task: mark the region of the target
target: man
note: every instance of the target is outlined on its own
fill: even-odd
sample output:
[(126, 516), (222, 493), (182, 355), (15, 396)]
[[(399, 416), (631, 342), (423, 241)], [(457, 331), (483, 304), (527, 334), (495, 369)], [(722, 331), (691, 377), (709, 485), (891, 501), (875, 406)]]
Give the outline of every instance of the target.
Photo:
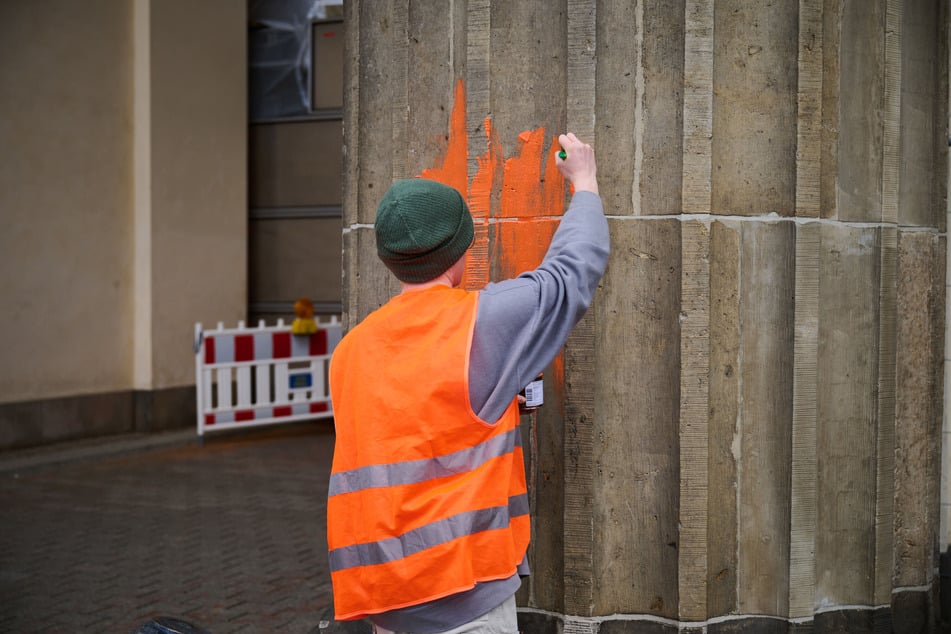
[(330, 365), (330, 384), (337, 432), (328, 503), (328, 541), (337, 620), (370, 618), (377, 633), (518, 632), (514, 595), (528, 569), (525, 557), (530, 532), (524, 468), (519, 430), (518, 393), (552, 361), (587, 308), (608, 261), (609, 235), (598, 192), (594, 151), (571, 133), (558, 138), (567, 156), (555, 164), (576, 191), (539, 268), (473, 293), (459, 288), (474, 227), (463, 197), (455, 189), (423, 178), (398, 181), (383, 195), (375, 222), (378, 256), (402, 283), (402, 292), (355, 327), (339, 342)]

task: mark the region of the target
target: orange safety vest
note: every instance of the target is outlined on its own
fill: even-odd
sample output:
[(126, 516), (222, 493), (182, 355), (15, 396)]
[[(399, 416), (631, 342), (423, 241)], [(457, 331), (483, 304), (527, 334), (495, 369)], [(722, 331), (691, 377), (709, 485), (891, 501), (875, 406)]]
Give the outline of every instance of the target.
[(329, 371), (336, 435), (327, 511), (329, 556), (336, 620), (348, 620), (431, 601), (471, 589), (478, 582), (505, 579), (514, 574), (529, 545), (530, 523), (516, 398), (495, 425), (482, 421), (472, 410), (468, 394), (468, 363), (479, 293), (439, 286), (400, 294), (352, 329), (335, 348)]

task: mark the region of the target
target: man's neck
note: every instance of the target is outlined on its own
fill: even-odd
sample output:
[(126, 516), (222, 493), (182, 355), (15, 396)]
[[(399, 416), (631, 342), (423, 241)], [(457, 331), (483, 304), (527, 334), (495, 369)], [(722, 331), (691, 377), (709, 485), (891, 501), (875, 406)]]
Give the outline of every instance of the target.
[(452, 288), (453, 286), (452, 281), (448, 273), (444, 273), (438, 277), (428, 281), (419, 283), (415, 283), (401, 282), (401, 293), (417, 291), (438, 286), (446, 286)]

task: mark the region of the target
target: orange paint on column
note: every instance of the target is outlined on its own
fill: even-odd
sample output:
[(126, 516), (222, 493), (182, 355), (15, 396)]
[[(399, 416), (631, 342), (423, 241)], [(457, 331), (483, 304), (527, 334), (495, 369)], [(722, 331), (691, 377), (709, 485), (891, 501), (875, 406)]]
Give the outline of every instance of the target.
[[(477, 159), (477, 169), (470, 186), (468, 178), (468, 154), (469, 150), (464, 83), (460, 79), (455, 86), (448, 142), (445, 155), (436, 166), (424, 170), (420, 176), (441, 182), (456, 188), (468, 202), (475, 226), (474, 242), (469, 252), (463, 286), (469, 289), (479, 289), (489, 282), (490, 261), (496, 262), (496, 274), (501, 278), (511, 277), (536, 267), (541, 262), (557, 223), (553, 220), (543, 220), (538, 217), (561, 216), (564, 204), (564, 180), (555, 165), (555, 144), (544, 154), (545, 128), (520, 133), (518, 156), (505, 160), (500, 142), (488, 116), (484, 121), (486, 149)], [(523, 219), (514, 223), (504, 222), (497, 225), (496, 238), (490, 252), (489, 219), (492, 215), (492, 198), (495, 191), (500, 191), (498, 217)]]
[(535, 130), (522, 132), (519, 136), (519, 155), (505, 161), (499, 217), (512, 218), (540, 215), (541, 189), (541, 157), (544, 138), (544, 127)]
[(493, 249), (499, 277), (512, 277), (535, 268), (541, 263), (558, 221), (537, 217), (561, 215), (563, 209), (564, 191), (564, 180), (554, 164), (554, 146), (549, 153), (546, 168), (549, 178), (543, 180), (542, 171), (543, 146), (545, 138), (544, 127), (519, 134), (519, 156), (505, 160), (500, 216), (504, 218), (519, 218), (514, 222), (503, 222), (498, 225), (496, 245)]
[(551, 366), (552, 382), (555, 394), (555, 402), (560, 406), (562, 418), (566, 416), (565, 405), (566, 401), (565, 378), (565, 353), (563, 348), (552, 362)]
[(497, 264), (496, 269), (497, 276), (501, 279), (507, 279), (537, 268), (542, 261), (555, 231), (559, 223), (558, 219), (533, 218), (510, 222), (501, 222), (495, 225), (495, 239), (491, 251)]
[[(545, 128), (522, 132), (519, 136), (518, 156), (506, 160), (499, 140), (488, 116), (484, 121), (486, 149), (477, 159), (477, 168), (470, 186), (468, 175), (468, 140), (464, 83), (460, 79), (455, 86), (446, 153), (434, 167), (424, 170), (421, 176), (452, 186), (467, 200), (474, 223), (475, 234), (462, 284), (464, 288), (474, 290), (484, 287), (489, 281), (490, 261), (495, 263), (494, 271), (496, 279), (507, 279), (533, 269), (541, 263), (564, 209), (565, 196), (564, 181), (554, 162), (558, 144), (553, 143), (546, 154), (544, 150)], [(552, 364), (552, 381), (558, 403), (564, 407), (564, 358), (561, 352)], [(493, 215), (492, 200), (494, 192), (499, 192), (500, 208)], [(515, 219), (494, 223), (490, 232), (489, 218), (494, 215), (500, 218)]]
[(467, 200), (474, 223), (474, 240), (467, 256), (466, 270), (462, 284), (465, 289), (479, 289), (489, 282), (488, 265), (488, 222), (491, 192), (497, 159), (492, 147), (491, 130), (488, 119), (486, 119), (486, 133), (490, 140), (488, 152), (477, 160), (479, 165), (470, 190), (468, 179), (468, 134), (466, 126), (465, 84), (460, 80), (456, 83), (450, 122), (449, 138), (446, 153), (436, 167), (425, 169), (420, 176), (452, 186)]
[(519, 156), (505, 160), (500, 216), (506, 218), (562, 215), (564, 202), (564, 179), (555, 164), (556, 145), (552, 144), (543, 165), (545, 129), (539, 128), (535, 130), (522, 132), (519, 136)]
[(489, 281), (489, 221), (492, 193), (495, 189), (497, 177), (502, 160), (501, 146), (491, 124), (491, 120), (487, 117), (484, 122), (487, 145), (485, 153), (478, 158), (478, 167), (472, 181), (468, 200), (474, 223), (475, 234), (473, 244), (470, 250), (462, 283), (463, 289), (476, 290), (485, 286)]
[(439, 166), (424, 170), (421, 176), (454, 187), (464, 198), (468, 199), (468, 177), (467, 170), (468, 148), (468, 140), (466, 126), (466, 112), (464, 83), (460, 80), (456, 85), (454, 92), (454, 102), (450, 118), (450, 126), (446, 154), (439, 163)]

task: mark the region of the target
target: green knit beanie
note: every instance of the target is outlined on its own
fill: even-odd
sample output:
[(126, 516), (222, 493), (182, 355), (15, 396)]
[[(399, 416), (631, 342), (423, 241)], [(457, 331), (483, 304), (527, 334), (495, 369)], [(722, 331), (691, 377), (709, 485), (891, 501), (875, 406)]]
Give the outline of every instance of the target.
[(426, 282), (437, 277), (450, 268), (466, 251), (472, 243), (474, 234), (472, 219), (464, 199), (454, 188), (432, 180), (414, 178), (395, 182), (384, 195), (378, 207), (375, 225), (376, 243), (379, 257), (400, 281), (412, 283)]

